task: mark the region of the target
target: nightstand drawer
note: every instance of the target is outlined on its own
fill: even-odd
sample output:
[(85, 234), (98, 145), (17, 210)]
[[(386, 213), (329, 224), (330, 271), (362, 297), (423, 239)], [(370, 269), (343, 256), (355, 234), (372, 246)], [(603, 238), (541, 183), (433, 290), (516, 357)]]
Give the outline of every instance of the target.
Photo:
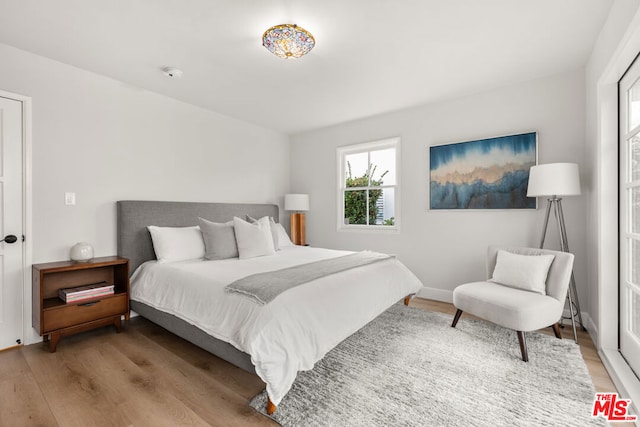
[(126, 294), (120, 294), (85, 303), (67, 305), (44, 311), (44, 333), (90, 321), (120, 314), (125, 314), (128, 310)]

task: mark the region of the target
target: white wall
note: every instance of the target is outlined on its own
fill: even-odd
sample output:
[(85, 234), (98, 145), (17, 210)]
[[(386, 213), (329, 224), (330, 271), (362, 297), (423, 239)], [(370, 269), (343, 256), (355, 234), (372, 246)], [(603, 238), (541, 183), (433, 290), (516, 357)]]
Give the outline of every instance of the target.
[[(33, 97), (33, 262), (42, 262), (67, 258), (69, 247), (79, 240), (93, 243), (97, 255), (110, 255), (116, 252), (115, 216), (115, 200), (128, 199), (280, 203), (289, 186), (289, 144), (287, 136), (91, 73), (0, 44), (0, 89)], [(77, 192), (77, 206), (64, 206), (64, 191)], [(180, 84), (180, 81), (167, 80), (167, 84)]]
[[(310, 194), (310, 210), (307, 214), (307, 241), (316, 246), (357, 250), (366, 248), (396, 254), (422, 281), (425, 286), (436, 289), (421, 295), (444, 300), (451, 299), (451, 292), (458, 284), (483, 278), (485, 274), (485, 253), (488, 244), (538, 246), (544, 214), (545, 200), (539, 201), (539, 210), (521, 211), (428, 211), (428, 146), (522, 132), (534, 130), (538, 132), (539, 163), (567, 161), (580, 163), (583, 175), (589, 171), (584, 164), (584, 70), (576, 70), (559, 75), (466, 97), (456, 100), (380, 116), (293, 136), (291, 152), (291, 191)], [(336, 147), (394, 136), (402, 136), (402, 230), (399, 234), (336, 232), (337, 187), (336, 178)], [(585, 299), (586, 266), (585, 239), (585, 197), (565, 198), (564, 205), (570, 246), (576, 255), (575, 272), (581, 298)], [(559, 247), (555, 228), (549, 228), (547, 248)]]
[[(289, 188), (289, 136), (240, 121), (54, 61), (0, 44), (0, 90), (30, 96), (33, 104), (33, 228), (31, 237), (34, 263), (68, 259), (69, 249), (75, 242), (86, 241), (94, 245), (96, 257), (116, 254), (116, 200), (124, 199), (280, 203)], [(64, 191), (77, 192), (77, 206), (64, 206)], [(30, 310), (30, 291), (24, 308)], [(167, 84), (181, 84), (168, 78)], [(27, 312), (27, 325), (31, 323)]]

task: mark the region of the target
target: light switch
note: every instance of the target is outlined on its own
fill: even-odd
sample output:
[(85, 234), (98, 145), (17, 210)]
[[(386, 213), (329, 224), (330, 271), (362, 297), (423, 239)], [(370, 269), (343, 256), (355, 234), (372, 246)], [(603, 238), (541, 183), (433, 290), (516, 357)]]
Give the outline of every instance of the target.
[(76, 203), (76, 193), (72, 192), (65, 192), (65, 205), (75, 205)]

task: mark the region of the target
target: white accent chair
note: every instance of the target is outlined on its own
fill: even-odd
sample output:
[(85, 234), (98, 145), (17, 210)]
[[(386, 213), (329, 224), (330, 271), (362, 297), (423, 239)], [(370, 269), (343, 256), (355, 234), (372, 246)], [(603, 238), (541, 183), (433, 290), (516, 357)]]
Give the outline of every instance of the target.
[(507, 328), (517, 331), (523, 361), (528, 362), (528, 356), (525, 337), (525, 332), (552, 327), (556, 337), (561, 338), (559, 324), (564, 307), (573, 267), (574, 255), (569, 253), (542, 249), (489, 246), (487, 253), (487, 272), (488, 278), (492, 278), (496, 265), (498, 251), (502, 250), (521, 255), (555, 255), (546, 277), (546, 295), (530, 291), (507, 286), (491, 281), (474, 282), (458, 286), (453, 293), (453, 302), (457, 310), (451, 326), (455, 328), (463, 311)]

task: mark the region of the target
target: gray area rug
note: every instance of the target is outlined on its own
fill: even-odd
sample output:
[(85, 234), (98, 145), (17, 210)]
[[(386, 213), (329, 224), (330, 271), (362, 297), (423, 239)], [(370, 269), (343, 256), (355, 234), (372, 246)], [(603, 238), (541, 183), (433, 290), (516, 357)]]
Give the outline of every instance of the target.
[[(333, 349), (310, 371), (300, 372), (292, 388), (283, 400), (272, 418), (283, 426), (596, 426), (606, 425), (602, 418), (590, 418), (595, 391), (578, 346), (573, 341), (535, 333), (527, 334), (530, 362), (522, 362), (516, 332), (484, 322), (462, 317), (455, 329), (450, 327), (452, 316), (404, 306), (400, 302)], [(249, 405), (265, 415), (266, 395), (265, 391), (252, 399)]]

